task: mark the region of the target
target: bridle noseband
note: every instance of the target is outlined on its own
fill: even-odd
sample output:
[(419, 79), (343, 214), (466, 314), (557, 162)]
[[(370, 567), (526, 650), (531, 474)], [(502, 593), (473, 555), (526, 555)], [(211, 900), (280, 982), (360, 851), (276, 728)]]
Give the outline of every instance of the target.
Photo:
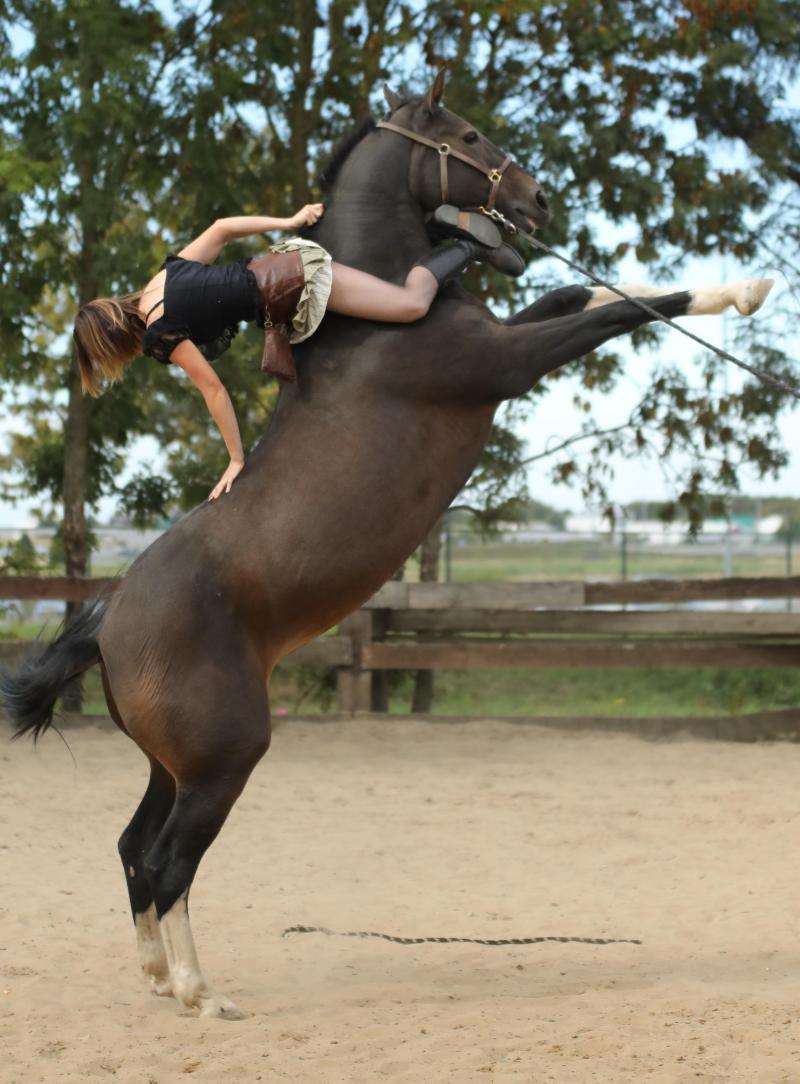
[[(448, 164), (449, 157), (455, 157), (484, 174), (490, 182), (490, 190), (486, 204), (472, 208), (460, 208), (464, 210), (475, 210), (494, 218), (501, 215), (494, 206), (499, 187), (506, 169), (512, 162), (512, 157), (508, 154), (499, 167), (493, 167), (487, 171), (487, 166), (461, 152), (450, 147), (448, 143), (435, 141), (408, 129), (387, 121), (378, 121), (375, 127), (388, 129), (438, 151), (440, 164), (441, 195), (442, 203), (449, 203)], [(506, 221), (512, 232), (516, 232), (516, 228)]]

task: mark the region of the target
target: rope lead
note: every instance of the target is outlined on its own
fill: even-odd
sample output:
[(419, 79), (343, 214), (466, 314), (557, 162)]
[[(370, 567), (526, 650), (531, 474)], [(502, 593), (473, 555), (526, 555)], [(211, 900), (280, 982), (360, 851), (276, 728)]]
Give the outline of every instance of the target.
[(571, 943), (579, 943), (595, 945), (624, 944), (642, 945), (641, 939), (612, 939), (565, 936), (545, 936), (522, 938), (485, 939), (461, 937), (404, 937), (376, 932), (360, 931), (338, 932), (323, 927), (293, 926), (283, 930), (281, 937), (286, 938), (293, 934), (320, 933), (324, 935), (365, 939), (376, 938), (403, 945), (415, 945), (425, 943), (460, 943), (477, 944), (485, 946), (513, 946), (539, 944), (544, 942)]

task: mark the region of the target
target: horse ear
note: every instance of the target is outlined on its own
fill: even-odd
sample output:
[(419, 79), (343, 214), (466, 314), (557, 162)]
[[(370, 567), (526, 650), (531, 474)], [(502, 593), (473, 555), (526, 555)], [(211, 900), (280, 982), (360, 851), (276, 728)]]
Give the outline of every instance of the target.
[(446, 73), (447, 68), (443, 66), (439, 71), (434, 81), (425, 98), (425, 104), (428, 111), (432, 116), (439, 111), (440, 104), (440, 100), (444, 92)]
[(403, 103), (403, 99), (390, 88), (387, 83), (383, 87), (383, 92), (390, 110), (393, 111), (400, 107)]

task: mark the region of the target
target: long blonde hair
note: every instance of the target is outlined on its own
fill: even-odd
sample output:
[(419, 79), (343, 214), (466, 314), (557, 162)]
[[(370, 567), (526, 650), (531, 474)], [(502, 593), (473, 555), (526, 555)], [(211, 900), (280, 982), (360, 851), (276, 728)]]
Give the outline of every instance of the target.
[(142, 290), (119, 298), (98, 298), (82, 306), (76, 317), (73, 334), (83, 393), (97, 398), (104, 390), (101, 377), (112, 383), (120, 378), (129, 364), (141, 353), (141, 336), (145, 325), (138, 308)]

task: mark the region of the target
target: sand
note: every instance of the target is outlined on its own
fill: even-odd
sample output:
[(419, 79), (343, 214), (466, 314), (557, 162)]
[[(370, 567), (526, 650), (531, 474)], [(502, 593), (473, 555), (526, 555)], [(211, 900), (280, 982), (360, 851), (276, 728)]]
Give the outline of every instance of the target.
[[(493, 722), (452, 724), (358, 720), (344, 723), (285, 722), (201, 868), (190, 902), (201, 961), (208, 979), (250, 1015), (239, 1023), (197, 1018), (150, 994), (140, 976), (116, 840), (145, 787), (145, 760), (116, 730), (88, 727), (68, 733), (78, 768), (53, 733), (34, 751), (28, 743), (0, 746), (0, 1080), (5, 1084), (111, 1081), (156, 1084), (191, 1079), (198, 1082), (458, 1082), (800, 1082), (798, 831), (800, 827), (800, 746), (781, 744), (748, 745), (683, 739), (655, 742), (613, 734), (565, 734), (535, 726)], [(420, 935), (484, 937), (570, 935), (643, 939), (641, 945), (550, 944), (504, 948), (457, 944), (413, 946), (308, 935), (282, 940), (282, 929), (297, 924)]]

